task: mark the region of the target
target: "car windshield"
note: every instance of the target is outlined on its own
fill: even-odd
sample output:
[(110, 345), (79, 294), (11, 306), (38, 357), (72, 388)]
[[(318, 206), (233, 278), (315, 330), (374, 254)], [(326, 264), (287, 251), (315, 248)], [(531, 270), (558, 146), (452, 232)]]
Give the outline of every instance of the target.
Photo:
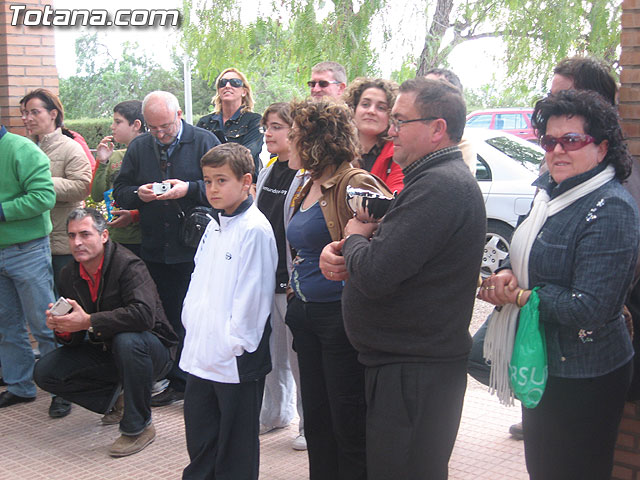
[(539, 170), (539, 165), (544, 159), (544, 153), (531, 146), (528, 145), (503, 136), (498, 136), (484, 140), (489, 144), (503, 153), (508, 156), (519, 162), (529, 170), (537, 174)]

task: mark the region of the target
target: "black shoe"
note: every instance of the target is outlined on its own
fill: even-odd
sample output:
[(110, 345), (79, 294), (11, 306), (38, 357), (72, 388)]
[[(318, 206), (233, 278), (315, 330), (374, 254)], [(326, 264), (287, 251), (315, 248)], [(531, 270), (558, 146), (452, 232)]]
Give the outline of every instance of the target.
[(49, 416), (52, 418), (61, 418), (66, 416), (70, 413), (72, 404), (68, 401), (59, 396), (53, 396), (49, 409)]
[(22, 397), (14, 394), (8, 391), (3, 391), (5, 392), (0, 393), (0, 408), (2, 408), (21, 403), (29, 403), (35, 401), (35, 397)]
[(154, 407), (165, 406), (184, 399), (184, 392), (178, 392), (171, 387), (167, 387), (163, 392), (156, 395), (151, 398), (151, 406)]
[(511, 425), (509, 429), (509, 432), (515, 440), (523, 440), (524, 436), (523, 431), (523, 427), (522, 422), (519, 422), (519, 423)]

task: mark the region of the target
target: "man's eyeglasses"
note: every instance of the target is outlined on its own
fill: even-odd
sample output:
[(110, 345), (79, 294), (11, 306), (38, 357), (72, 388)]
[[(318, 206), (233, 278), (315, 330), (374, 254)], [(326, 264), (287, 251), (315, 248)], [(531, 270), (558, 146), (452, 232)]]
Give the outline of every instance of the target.
[(326, 88), (331, 84), (339, 84), (342, 82), (336, 81), (331, 81), (322, 80), (318, 81), (308, 81), (307, 84), (310, 88), (315, 88), (316, 84), (320, 86), (322, 88)]
[(234, 88), (238, 88), (243, 87), (243, 82), (241, 79), (237, 78), (223, 78), (219, 80), (218, 84), (218, 88), (222, 88), (229, 84)]
[(163, 124), (157, 127), (155, 126), (147, 125), (150, 132), (161, 132), (159, 131), (165, 132), (170, 130), (175, 125), (177, 118), (177, 112), (176, 115), (173, 121), (173, 122)]
[(552, 152), (555, 148), (557, 144), (560, 144), (565, 152), (578, 150), (595, 141), (593, 137), (587, 134), (571, 133), (567, 133), (560, 137), (556, 137), (549, 135), (542, 136), (540, 140), (540, 146), (547, 152)]
[(396, 118), (392, 117), (391, 117), (389, 121), (390, 126), (394, 127), (396, 131), (399, 131), (403, 125), (410, 123), (422, 121), (431, 121), (437, 119), (441, 117), (427, 117), (415, 119), (404, 120), (400, 120)]

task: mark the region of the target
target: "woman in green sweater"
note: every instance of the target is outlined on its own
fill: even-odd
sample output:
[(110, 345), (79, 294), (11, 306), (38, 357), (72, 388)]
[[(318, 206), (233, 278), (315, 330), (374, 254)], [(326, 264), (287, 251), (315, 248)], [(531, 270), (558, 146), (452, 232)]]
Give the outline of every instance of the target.
[[(110, 196), (113, 186), (113, 182), (119, 172), (126, 149), (114, 150), (114, 142), (127, 146), (136, 137), (145, 132), (145, 125), (142, 110), (142, 102), (135, 100), (120, 102), (114, 108), (113, 122), (111, 126), (112, 134), (103, 138), (97, 148), (97, 159), (99, 163), (92, 185), (91, 196), (94, 201), (99, 202), (105, 198), (105, 193)], [(141, 237), (137, 210), (127, 210), (115, 209), (110, 212), (114, 217), (108, 224), (108, 228), (111, 239), (122, 244), (139, 256)]]

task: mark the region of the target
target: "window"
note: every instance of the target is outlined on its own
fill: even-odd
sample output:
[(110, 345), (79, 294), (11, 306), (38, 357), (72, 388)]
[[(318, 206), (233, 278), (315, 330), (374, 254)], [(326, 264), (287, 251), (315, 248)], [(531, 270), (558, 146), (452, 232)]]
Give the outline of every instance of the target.
[(524, 118), (521, 113), (512, 113), (508, 114), (496, 114), (495, 126), (494, 128), (498, 130), (519, 129), (527, 129), (528, 127)]
[(538, 173), (540, 163), (544, 161), (544, 153), (537, 150), (533, 146), (529, 146), (524, 143), (517, 142), (509, 138), (502, 136), (486, 139), (487, 143), (513, 159), (519, 162), (528, 169), (534, 173)]
[(490, 181), (492, 178), (491, 171), (488, 165), (481, 156), (477, 155), (476, 168), (476, 180), (481, 181)]
[(485, 114), (481, 115), (477, 115), (470, 118), (466, 121), (466, 126), (472, 128), (489, 128), (491, 123), (492, 115), (490, 114)]

